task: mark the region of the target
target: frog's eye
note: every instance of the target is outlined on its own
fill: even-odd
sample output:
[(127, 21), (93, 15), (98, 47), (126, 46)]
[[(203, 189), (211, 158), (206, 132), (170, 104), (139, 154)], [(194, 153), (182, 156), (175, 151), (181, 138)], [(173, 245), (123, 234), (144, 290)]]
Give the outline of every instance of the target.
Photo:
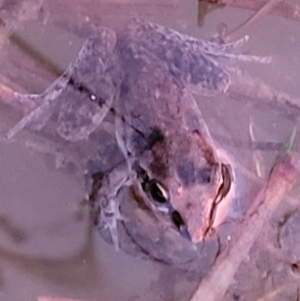
[(151, 196), (153, 200), (159, 203), (165, 203), (169, 201), (170, 197), (168, 190), (162, 184), (155, 180), (151, 180), (149, 183), (149, 187), (148, 188)]
[(170, 195), (167, 188), (161, 183), (158, 181), (154, 179), (150, 179), (145, 170), (140, 166), (138, 162), (133, 163), (133, 170), (135, 170), (136, 171), (138, 180), (140, 181), (141, 187), (143, 190), (148, 196), (151, 201), (155, 203), (156, 202), (155, 206), (160, 210), (164, 212), (169, 212), (171, 209), (170, 199)]

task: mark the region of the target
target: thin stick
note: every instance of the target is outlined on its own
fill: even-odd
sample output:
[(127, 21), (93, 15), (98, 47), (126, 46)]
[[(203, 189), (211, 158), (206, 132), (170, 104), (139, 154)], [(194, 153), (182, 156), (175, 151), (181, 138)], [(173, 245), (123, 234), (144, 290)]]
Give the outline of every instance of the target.
[(76, 299), (60, 298), (53, 297), (50, 297), (40, 296), (42, 297), (38, 297), (37, 301), (88, 301), (90, 300)]
[(77, 299), (62, 298), (52, 297), (51, 297), (42, 296), (38, 297), (37, 301), (87, 301), (89, 300)]
[(227, 42), (233, 39), (236, 34), (237, 36), (240, 32), (241, 31), (249, 27), (250, 26), (260, 18), (265, 15), (269, 13), (270, 11), (274, 6), (276, 4), (282, 0), (271, 0), (266, 3), (253, 15), (239, 26), (230, 32), (227, 33), (223, 38), (224, 42)]

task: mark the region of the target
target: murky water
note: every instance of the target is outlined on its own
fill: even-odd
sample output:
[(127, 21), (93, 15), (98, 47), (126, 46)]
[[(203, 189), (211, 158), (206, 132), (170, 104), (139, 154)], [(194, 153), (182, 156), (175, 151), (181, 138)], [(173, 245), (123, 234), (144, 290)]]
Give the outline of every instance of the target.
[[(183, 272), (169, 266), (131, 256), (121, 251), (117, 252), (90, 228), (88, 208), (78, 205), (85, 195), (84, 168), (86, 161), (75, 164), (65, 164), (59, 151), (47, 137), (42, 138), (32, 132), (24, 131), (13, 142), (0, 139), (0, 187), (1, 191), (0, 234), (0, 300), (43, 300), (42, 296), (81, 300), (189, 300), (201, 277)], [(6, 10), (0, 10), (9, 30), (3, 33), (0, 60), (0, 82), (16, 90), (29, 93), (40, 93), (64, 70), (76, 55), (85, 39), (94, 32), (97, 26), (106, 25), (118, 31), (134, 16), (162, 24), (196, 37), (208, 40), (217, 35), (220, 24), (225, 23), (230, 31), (250, 17), (254, 12), (228, 7), (214, 10), (205, 17), (203, 27), (198, 25), (198, 5), (196, 1), (159, 0), (150, 2), (143, 0), (129, 1), (73, 1), (72, 7), (63, 1), (45, 1), (36, 12), (21, 15), (17, 5), (2, 4)], [(275, 145), (285, 142), (297, 125), (297, 119), (282, 107), (273, 105), (265, 105), (262, 101), (229, 93), (212, 97), (197, 97), (197, 101), (213, 137), (229, 152), (236, 162), (238, 191), (235, 203), (230, 212), (230, 220), (237, 220), (241, 218), (263, 184), (278, 152), (268, 144), (255, 148), (250, 138), (249, 127), (253, 129), (255, 142), (271, 142)], [(299, 206), (297, 183), (292, 196), (281, 203), (280, 207), (249, 255), (249, 261), (242, 264), (236, 275), (236, 279), (222, 300), (257, 300), (278, 289), (272, 300), (297, 300), (297, 282), (299, 278), (299, 258), (289, 260), (286, 249), (290, 244), (291, 235), (283, 236), (287, 228), (298, 229), (293, 225), (287, 224), (283, 231), (279, 229)], [(239, 34), (238, 39), (247, 33), (251, 40), (243, 47), (243, 52), (261, 56), (272, 56), (272, 64), (235, 63), (241, 70), (282, 92), (292, 95), (296, 101), (300, 94), (300, 55), (300, 34), (298, 22), (274, 16), (265, 16)], [(21, 118), (21, 112), (1, 103), (0, 133), (1, 137)], [(75, 144), (66, 148), (73, 161), (95, 152), (91, 144), (78, 153)], [(106, 140), (113, 139), (109, 125), (99, 130), (99, 136)], [(296, 134), (293, 150), (298, 153), (300, 140)], [(230, 222), (223, 231), (234, 231), (236, 224)], [(282, 280), (290, 290), (281, 288)], [(30, 13), (30, 4), (26, 9)]]

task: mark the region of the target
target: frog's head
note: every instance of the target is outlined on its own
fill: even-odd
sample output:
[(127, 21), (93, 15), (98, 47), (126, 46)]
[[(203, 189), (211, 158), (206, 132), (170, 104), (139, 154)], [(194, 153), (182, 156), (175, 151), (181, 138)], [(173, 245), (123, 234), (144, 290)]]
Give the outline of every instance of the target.
[[(196, 243), (203, 240), (212, 234), (214, 229), (217, 229), (225, 217), (228, 206), (233, 198), (233, 177), (230, 165), (225, 164), (221, 161), (210, 168), (200, 168), (188, 161), (184, 167), (184, 163), (178, 165), (177, 177), (180, 179), (178, 187), (171, 200), (173, 208), (177, 208), (174, 223), (178, 223), (177, 227), (182, 231), (186, 229), (192, 241)], [(181, 220), (177, 219), (180, 214)]]
[(212, 233), (212, 230), (217, 228), (224, 219), (228, 205), (233, 198), (234, 191), (233, 178), (233, 171), (229, 160), (223, 152), (214, 150), (199, 132), (189, 133), (183, 133), (177, 132), (177, 138), (169, 131), (160, 142), (154, 144), (151, 149), (151, 156), (148, 157), (146, 166), (144, 161), (143, 168), (136, 169), (142, 188), (146, 194), (149, 201), (160, 211), (164, 212), (169, 215), (175, 225), (181, 233), (188, 236), (195, 243), (199, 242), (203, 240)]

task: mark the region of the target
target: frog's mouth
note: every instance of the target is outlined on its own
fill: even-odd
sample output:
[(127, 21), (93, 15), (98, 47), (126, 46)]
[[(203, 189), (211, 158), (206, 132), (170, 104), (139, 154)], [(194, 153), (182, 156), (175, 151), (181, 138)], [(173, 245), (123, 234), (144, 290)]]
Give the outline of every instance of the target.
[(229, 165), (222, 163), (221, 166), (221, 179), (219, 187), (215, 197), (213, 200), (207, 219), (207, 223), (204, 229), (203, 234), (203, 239), (208, 236), (220, 225), (223, 220), (226, 213), (226, 208), (228, 207), (228, 203), (232, 200), (233, 196), (232, 190), (233, 192), (232, 186), (233, 178), (231, 169)]

